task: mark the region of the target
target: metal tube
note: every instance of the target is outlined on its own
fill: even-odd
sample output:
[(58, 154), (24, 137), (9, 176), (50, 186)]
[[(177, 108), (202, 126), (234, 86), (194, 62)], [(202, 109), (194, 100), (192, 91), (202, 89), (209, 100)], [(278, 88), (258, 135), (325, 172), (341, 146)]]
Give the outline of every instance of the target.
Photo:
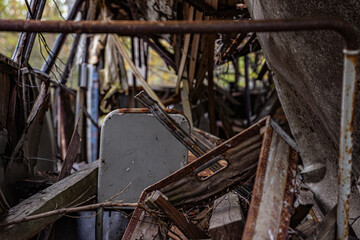
[[(66, 40), (67, 34), (61, 33), (60, 33), (56, 39), (55, 43), (54, 43), (50, 53), (45, 62), (41, 70), (48, 74), (49, 74), (55, 62), (62, 47)], [(83, 0), (76, 0), (66, 20), (67, 21), (73, 20), (76, 18), (77, 14), (80, 10), (80, 8), (83, 2)]]
[(48, 21), (26, 20), (0, 20), (0, 31), (24, 32), (73, 33), (114, 33), (126, 36), (141, 34), (158, 34), (171, 33), (175, 34), (194, 33), (222, 33), (245, 32), (272, 32), (295, 31), (328, 30), (332, 30), (337, 32), (342, 35), (346, 42), (346, 49), (355, 50), (358, 48), (357, 42), (355, 37), (357, 33), (350, 25), (339, 19), (326, 17), (327, 18), (312, 18), (292, 20), (254, 20), (246, 21), (244, 20), (237, 22), (229, 20), (225, 21), (210, 21), (206, 22), (202, 21)]
[(353, 126), (354, 114), (355, 98), (356, 76), (356, 67), (358, 59), (359, 50), (348, 50), (344, 49), (344, 68), (343, 77), (342, 96), (340, 137), (339, 156), (339, 169), (338, 176), (339, 180), (337, 218), (337, 240), (343, 240), (348, 239), (349, 229), (348, 225), (349, 221), (349, 205), (351, 182), (352, 155), (353, 143)]

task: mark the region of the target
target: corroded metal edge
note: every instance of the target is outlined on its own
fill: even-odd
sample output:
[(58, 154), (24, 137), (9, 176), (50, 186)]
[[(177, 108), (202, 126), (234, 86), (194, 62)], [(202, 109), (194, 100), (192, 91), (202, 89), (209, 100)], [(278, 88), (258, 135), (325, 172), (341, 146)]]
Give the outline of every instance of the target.
[(264, 135), (263, 142), (259, 159), (253, 191), (252, 196), (250, 207), (246, 221), (242, 239), (252, 239), (255, 231), (255, 225), (256, 219), (258, 215), (258, 207), (261, 201), (261, 196), (263, 189), (263, 181), (264, 183), (267, 161), (269, 154), (272, 136), (273, 134), (273, 128), (267, 127)]
[[(255, 229), (257, 220), (259, 213), (259, 208), (263, 195), (263, 191), (265, 176), (272, 139), (274, 132), (277, 134), (275, 129), (271, 127), (267, 127), (263, 141), (262, 149), (260, 155), (256, 176), (250, 207), (245, 226), (243, 234), (242, 239), (253, 239), (255, 235)], [(277, 240), (283, 239), (287, 239), (288, 231), (292, 210), (292, 205), (295, 189), (295, 180), (297, 165), (298, 158), (298, 154), (295, 149), (290, 147), (290, 151), (287, 157), (289, 164), (287, 168), (286, 185), (284, 190), (284, 194), (282, 198), (282, 206), (278, 231), (278, 235), (276, 237)]]
[[(149, 109), (147, 108), (123, 108), (122, 109), (118, 109), (116, 110), (120, 113), (151, 113)], [(163, 109), (169, 114), (180, 114), (182, 113), (174, 109)]]

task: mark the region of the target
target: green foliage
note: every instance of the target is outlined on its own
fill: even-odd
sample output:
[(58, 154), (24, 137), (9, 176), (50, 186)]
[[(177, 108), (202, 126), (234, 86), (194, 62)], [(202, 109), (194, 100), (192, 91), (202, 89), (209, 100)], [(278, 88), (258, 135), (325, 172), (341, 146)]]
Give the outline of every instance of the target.
[[(24, 0), (0, 0), (0, 17), (3, 19), (25, 19), (27, 14), (27, 8)], [(12, 57), (14, 51), (17, 44), (20, 33), (16, 33), (0, 32), (0, 53), (10, 58)], [(43, 43), (40, 45), (38, 36), (37, 35), (34, 45), (29, 62), (32, 67), (37, 68), (41, 68), (44, 62), (44, 58), (48, 57), (48, 54)], [(45, 20), (60, 20), (62, 19), (56, 6), (53, 1), (48, 1), (45, 6), (42, 19)], [(59, 57), (62, 61), (66, 61), (67, 56), (66, 55), (70, 50), (72, 39), (72, 37), (70, 36), (63, 48), (62, 52)], [(57, 36), (56, 34), (43, 34), (45, 38), (47, 44), (51, 50), (51, 48)], [(64, 3), (59, 1), (57, 4), (63, 13), (69, 9)], [(61, 66), (62, 65), (60, 61), (57, 61), (57, 65)]]

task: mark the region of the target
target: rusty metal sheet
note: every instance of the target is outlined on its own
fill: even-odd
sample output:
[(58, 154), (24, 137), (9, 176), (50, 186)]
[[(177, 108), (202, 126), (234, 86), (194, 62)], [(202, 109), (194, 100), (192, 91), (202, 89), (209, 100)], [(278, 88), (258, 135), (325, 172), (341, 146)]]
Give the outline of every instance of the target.
[[(263, 137), (264, 127), (269, 128), (270, 118), (266, 118), (232, 138), (228, 140), (188, 165), (155, 184), (144, 190), (139, 200), (139, 204), (143, 204), (146, 197), (153, 191), (158, 190), (162, 192), (168, 199), (171, 204), (176, 207), (182, 207), (191, 206), (197, 203), (211, 200), (222, 195), (228, 191), (234, 186), (242, 182), (246, 181), (255, 174), (256, 168), (263, 142)], [(144, 236), (144, 231), (141, 230), (144, 223), (141, 219), (150, 217), (140, 208), (136, 208), (132, 218), (124, 235), (123, 239), (138, 239), (140, 235)], [(209, 177), (204, 179), (199, 179), (196, 174), (208, 163), (219, 157), (223, 160), (227, 161), (227, 166)]]
[(264, 138), (264, 143), (260, 157), (252, 197), (251, 203), (242, 239), (287, 239), (288, 226), (289, 226), (292, 208), (292, 204), (295, 186), (295, 179), (298, 155), (296, 151), (288, 145), (286, 141), (272, 128), (267, 128)]

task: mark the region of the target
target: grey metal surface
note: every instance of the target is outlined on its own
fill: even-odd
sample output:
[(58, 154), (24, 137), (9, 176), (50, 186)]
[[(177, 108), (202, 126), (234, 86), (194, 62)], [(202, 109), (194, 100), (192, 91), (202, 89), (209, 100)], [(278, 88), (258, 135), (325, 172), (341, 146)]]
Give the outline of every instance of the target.
[(338, 205), (337, 212), (337, 239), (348, 239), (349, 231), (349, 213), (350, 195), (351, 181), (352, 159), (353, 141), (354, 119), (355, 99), (356, 77), (356, 69), (358, 61), (359, 50), (350, 50), (344, 49), (344, 65), (343, 78), (342, 95), (341, 116), (339, 154), (339, 173), (338, 171), (339, 181)]
[[(131, 184), (117, 199), (127, 202), (137, 202), (142, 191), (148, 186), (156, 182), (174, 172), (186, 164), (188, 152), (186, 148), (163, 126), (159, 122), (151, 113), (121, 113), (117, 110), (108, 114), (104, 121), (101, 132), (100, 153), (100, 162), (98, 182), (98, 201), (104, 201), (124, 189), (130, 182)], [(186, 132), (190, 132), (188, 120), (182, 115), (178, 114), (169, 114)]]

